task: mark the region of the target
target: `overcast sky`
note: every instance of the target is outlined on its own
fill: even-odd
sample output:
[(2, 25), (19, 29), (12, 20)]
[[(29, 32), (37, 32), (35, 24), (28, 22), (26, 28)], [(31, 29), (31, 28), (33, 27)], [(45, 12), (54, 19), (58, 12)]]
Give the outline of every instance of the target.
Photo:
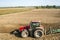
[(48, 5), (55, 5), (60, 6), (60, 0), (0, 0), (0, 7), (4, 7), (15, 6), (35, 6)]

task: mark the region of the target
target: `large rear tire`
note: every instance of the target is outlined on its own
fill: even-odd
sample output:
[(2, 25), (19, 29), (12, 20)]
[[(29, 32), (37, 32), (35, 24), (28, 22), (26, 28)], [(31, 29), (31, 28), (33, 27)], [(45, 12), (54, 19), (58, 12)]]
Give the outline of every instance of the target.
[(37, 38), (42, 37), (43, 33), (42, 30), (38, 29), (37, 28), (34, 32), (34, 37)]
[(27, 30), (23, 30), (21, 33), (21, 37), (26, 38), (24, 37), (28, 37), (29, 34)]

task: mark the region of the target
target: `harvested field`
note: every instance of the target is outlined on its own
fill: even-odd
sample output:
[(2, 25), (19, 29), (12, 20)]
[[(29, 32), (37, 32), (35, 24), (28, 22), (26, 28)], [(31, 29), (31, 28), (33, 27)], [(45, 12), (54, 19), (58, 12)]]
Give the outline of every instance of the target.
[[(0, 16), (0, 26), (2, 29), (1, 30), (3, 30), (2, 32), (4, 31), (4, 29), (12, 28), (13, 29), (14, 28), (15, 29), (15, 28), (20, 26), (20, 24), (28, 24), (30, 21), (32, 21), (32, 20), (38, 20), (38, 21), (41, 21), (41, 23), (45, 23), (46, 26), (49, 25), (48, 27), (52, 25), (55, 26), (55, 25), (60, 26), (60, 17), (59, 16), (60, 16), (60, 9), (34, 9), (30, 11), (27, 11), (27, 12), (20, 12), (20, 13), (11, 13), (11, 14), (2, 15)], [(5, 28), (5, 27), (7, 27)], [(12, 27), (14, 27), (12, 28)], [(58, 16), (58, 17), (57, 16)], [(55, 23), (55, 24), (54, 24)], [(10, 30), (11, 30), (11, 29)], [(6, 32), (6, 31), (5, 32)]]
[[(47, 35), (43, 37), (39, 38), (32, 38), (30, 37), (26, 38), (16, 37), (15, 35), (11, 35), (8, 33), (0, 33), (0, 40), (60, 40), (60, 35), (59, 37), (60, 34), (51, 35), (47, 36)], [(2, 36), (3, 36), (3, 37), (2, 38)]]
[(0, 8), (0, 15), (8, 14), (12, 13), (16, 13), (21, 12), (33, 10), (30, 8)]
[[(20, 11), (17, 13), (17, 12), (14, 13), (13, 12), (9, 14), (6, 14), (6, 15), (0, 15), (0, 40), (27, 40), (30, 39), (30, 40), (44, 40), (44, 38), (46, 38), (46, 40), (50, 39), (51, 40), (50, 38), (50, 36), (48, 37), (48, 36), (42, 37), (43, 39), (39, 39), (39, 38), (37, 39), (29, 37), (29, 38), (20, 38), (13, 35), (10, 35), (9, 32), (13, 31), (14, 29), (18, 29), (19, 28), (19, 26), (24, 25), (24, 24), (27, 25), (31, 20), (38, 20), (38, 21), (41, 21), (42, 24), (48, 29), (49, 27), (55, 27), (55, 28), (58, 28), (59, 27), (60, 28), (60, 9), (34, 9), (29, 11), (20, 12)], [(56, 38), (57, 37), (57, 40), (60, 40), (59, 38), (60, 38), (60, 35), (58, 34), (54, 36), (52, 36), (52, 38)], [(51, 39), (54, 40), (54, 39)], [(4, 36), (2, 37), (2, 36)], [(47, 38), (48, 37), (48, 39)], [(55, 39), (56, 40), (56, 39)]]
[[(24, 12), (16, 13), (12, 14), (14, 13), (3, 15), (0, 16), (0, 24), (24, 24), (28, 23), (32, 20), (38, 20), (42, 22), (43, 23), (56, 23), (60, 22), (60, 16), (59, 18), (60, 14), (60, 9), (33, 9), (35, 10)], [(58, 16), (58, 17), (57, 18), (57, 16)]]

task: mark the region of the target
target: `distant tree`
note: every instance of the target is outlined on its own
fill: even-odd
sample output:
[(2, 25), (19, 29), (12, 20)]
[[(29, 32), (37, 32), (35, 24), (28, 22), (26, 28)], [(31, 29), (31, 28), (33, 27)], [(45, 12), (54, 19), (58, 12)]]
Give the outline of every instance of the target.
[(53, 4), (53, 8), (56, 8), (55, 4), (54, 6)]
[(34, 7), (37, 9), (40, 7), (36, 6)]
[(47, 5), (46, 8), (51, 8), (51, 6)]
[(45, 8), (45, 6), (41, 6), (41, 8)]

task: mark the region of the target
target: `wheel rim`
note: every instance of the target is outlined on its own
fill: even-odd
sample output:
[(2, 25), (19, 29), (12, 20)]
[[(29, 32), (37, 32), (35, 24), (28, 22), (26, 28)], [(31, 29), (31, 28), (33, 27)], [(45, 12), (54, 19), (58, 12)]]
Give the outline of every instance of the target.
[(36, 33), (34, 34), (36, 38), (37, 37), (41, 37), (42, 36), (42, 32), (39, 30), (34, 32)]
[(22, 33), (22, 37), (28, 37), (28, 32), (27, 31), (23, 31)]

